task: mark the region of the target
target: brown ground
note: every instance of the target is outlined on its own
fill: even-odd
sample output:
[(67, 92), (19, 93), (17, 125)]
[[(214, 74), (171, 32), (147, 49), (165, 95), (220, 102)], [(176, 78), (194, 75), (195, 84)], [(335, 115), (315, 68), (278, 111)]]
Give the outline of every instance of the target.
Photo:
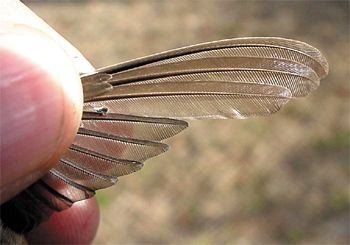
[(306, 41), (323, 51), (330, 63), (330, 73), (317, 91), (307, 98), (292, 102), (279, 113), (269, 118), (242, 120), (192, 122), (191, 128), (170, 141), (172, 148), (168, 153), (148, 161), (143, 170), (133, 175), (121, 178), (118, 185), (98, 194), (102, 209), (101, 225), (95, 243), (124, 244), (145, 243), (202, 244), (233, 243), (247, 244), (258, 243), (302, 243), (349, 244), (349, 176), (350, 117), (349, 54), (349, 3), (345, 1), (274, 2), (260, 1), (158, 1), (98, 1), (57, 4), (28, 3), (34, 10), (82, 51), (92, 63), (99, 67), (173, 48), (205, 41), (244, 36), (281, 36)]

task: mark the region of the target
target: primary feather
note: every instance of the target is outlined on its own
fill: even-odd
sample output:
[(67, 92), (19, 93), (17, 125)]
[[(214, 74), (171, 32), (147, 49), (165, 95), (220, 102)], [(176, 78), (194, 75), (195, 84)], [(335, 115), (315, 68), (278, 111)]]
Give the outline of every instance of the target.
[(279, 108), (289, 100), (291, 96), (290, 91), (284, 87), (258, 84), (254, 84), (219, 82), (199, 82), (187, 82), (171, 82), (164, 84), (135, 84), (130, 87), (116, 87), (109, 93), (101, 97), (97, 97), (95, 101), (85, 103), (84, 109), (89, 110), (93, 110), (102, 106), (112, 113), (118, 113), (142, 116), (169, 117), (180, 119), (195, 119), (244, 118), (254, 116), (268, 115), (279, 110)]

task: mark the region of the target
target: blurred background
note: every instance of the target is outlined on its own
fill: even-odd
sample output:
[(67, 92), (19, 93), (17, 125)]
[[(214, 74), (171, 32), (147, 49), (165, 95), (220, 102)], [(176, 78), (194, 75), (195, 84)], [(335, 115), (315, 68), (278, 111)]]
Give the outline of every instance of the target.
[(224, 121), (191, 121), (191, 127), (176, 137), (168, 141), (172, 148), (167, 154), (148, 160), (142, 171), (121, 178), (117, 186), (99, 192), (97, 196), (101, 207), (101, 224), (94, 243), (99, 244), (165, 243), (188, 244), (238, 243), (242, 244), (265, 243), (305, 243), (350, 244), (349, 186), (350, 172), (349, 166), (350, 150), (350, 64), (349, 1), (161, 1), (24, 1), (28, 6), (77, 47), (97, 68), (161, 51), (207, 41), (246, 36), (279, 36), (304, 41), (320, 49), (329, 60), (330, 72), (317, 91), (307, 98), (291, 102), (280, 112), (268, 118)]

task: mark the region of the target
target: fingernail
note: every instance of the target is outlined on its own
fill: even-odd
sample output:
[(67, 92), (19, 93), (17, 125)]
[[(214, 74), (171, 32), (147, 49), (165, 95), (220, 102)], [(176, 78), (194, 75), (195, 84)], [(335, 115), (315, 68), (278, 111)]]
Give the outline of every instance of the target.
[(69, 145), (75, 134), (80, 120), (82, 103), (82, 96), (80, 80), (67, 55), (52, 41), (40, 32), (20, 25), (7, 33), (0, 33), (0, 87), (1, 91), (0, 102), (0, 111), (1, 125), (0, 130), (1, 144), (1, 160), (0, 164), (1, 170), (1, 186), (2, 200), (18, 189), (30, 184), (50, 167), (52, 157)]

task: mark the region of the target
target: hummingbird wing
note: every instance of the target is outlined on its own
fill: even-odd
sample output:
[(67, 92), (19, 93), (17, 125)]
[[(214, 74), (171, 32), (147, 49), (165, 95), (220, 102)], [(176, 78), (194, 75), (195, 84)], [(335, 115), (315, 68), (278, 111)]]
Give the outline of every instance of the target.
[(183, 120), (194, 119), (222, 119), (235, 118), (240, 119), (259, 116), (266, 116), (276, 112), (292, 98), (306, 96), (318, 87), (320, 81), (328, 72), (328, 65), (326, 59), (317, 49), (303, 42), (280, 38), (239, 38), (206, 43), (168, 51), (97, 70), (95, 74), (81, 76), (84, 93), (84, 110), (80, 128), (73, 143), (55, 168), (31, 187), (31, 196), (39, 200), (52, 210), (63, 210), (77, 201), (92, 197), (97, 189), (106, 188), (116, 183), (118, 177), (134, 172), (142, 168), (144, 161), (165, 152), (169, 147), (161, 141), (177, 134), (189, 125)]
[[(328, 72), (328, 65), (326, 59), (318, 50), (307, 44), (297, 41), (280, 38), (240, 38), (206, 43), (164, 52), (101, 69), (94, 74), (82, 77), (85, 103), (82, 123), (74, 142), (68, 151), (62, 158), (58, 166), (51, 170), (51, 178), (59, 178), (67, 182), (77, 184), (77, 187), (91, 191), (108, 187), (114, 184), (118, 177), (141, 169), (145, 160), (164, 152), (169, 148), (161, 141), (178, 133), (187, 127), (187, 123), (182, 119), (201, 119), (246, 118), (258, 116), (266, 116), (277, 111), (293, 97), (301, 97), (307, 95), (319, 86), (319, 82)], [(75, 191), (64, 194), (72, 203), (91, 196), (89, 191), (87, 195), (74, 196)]]

